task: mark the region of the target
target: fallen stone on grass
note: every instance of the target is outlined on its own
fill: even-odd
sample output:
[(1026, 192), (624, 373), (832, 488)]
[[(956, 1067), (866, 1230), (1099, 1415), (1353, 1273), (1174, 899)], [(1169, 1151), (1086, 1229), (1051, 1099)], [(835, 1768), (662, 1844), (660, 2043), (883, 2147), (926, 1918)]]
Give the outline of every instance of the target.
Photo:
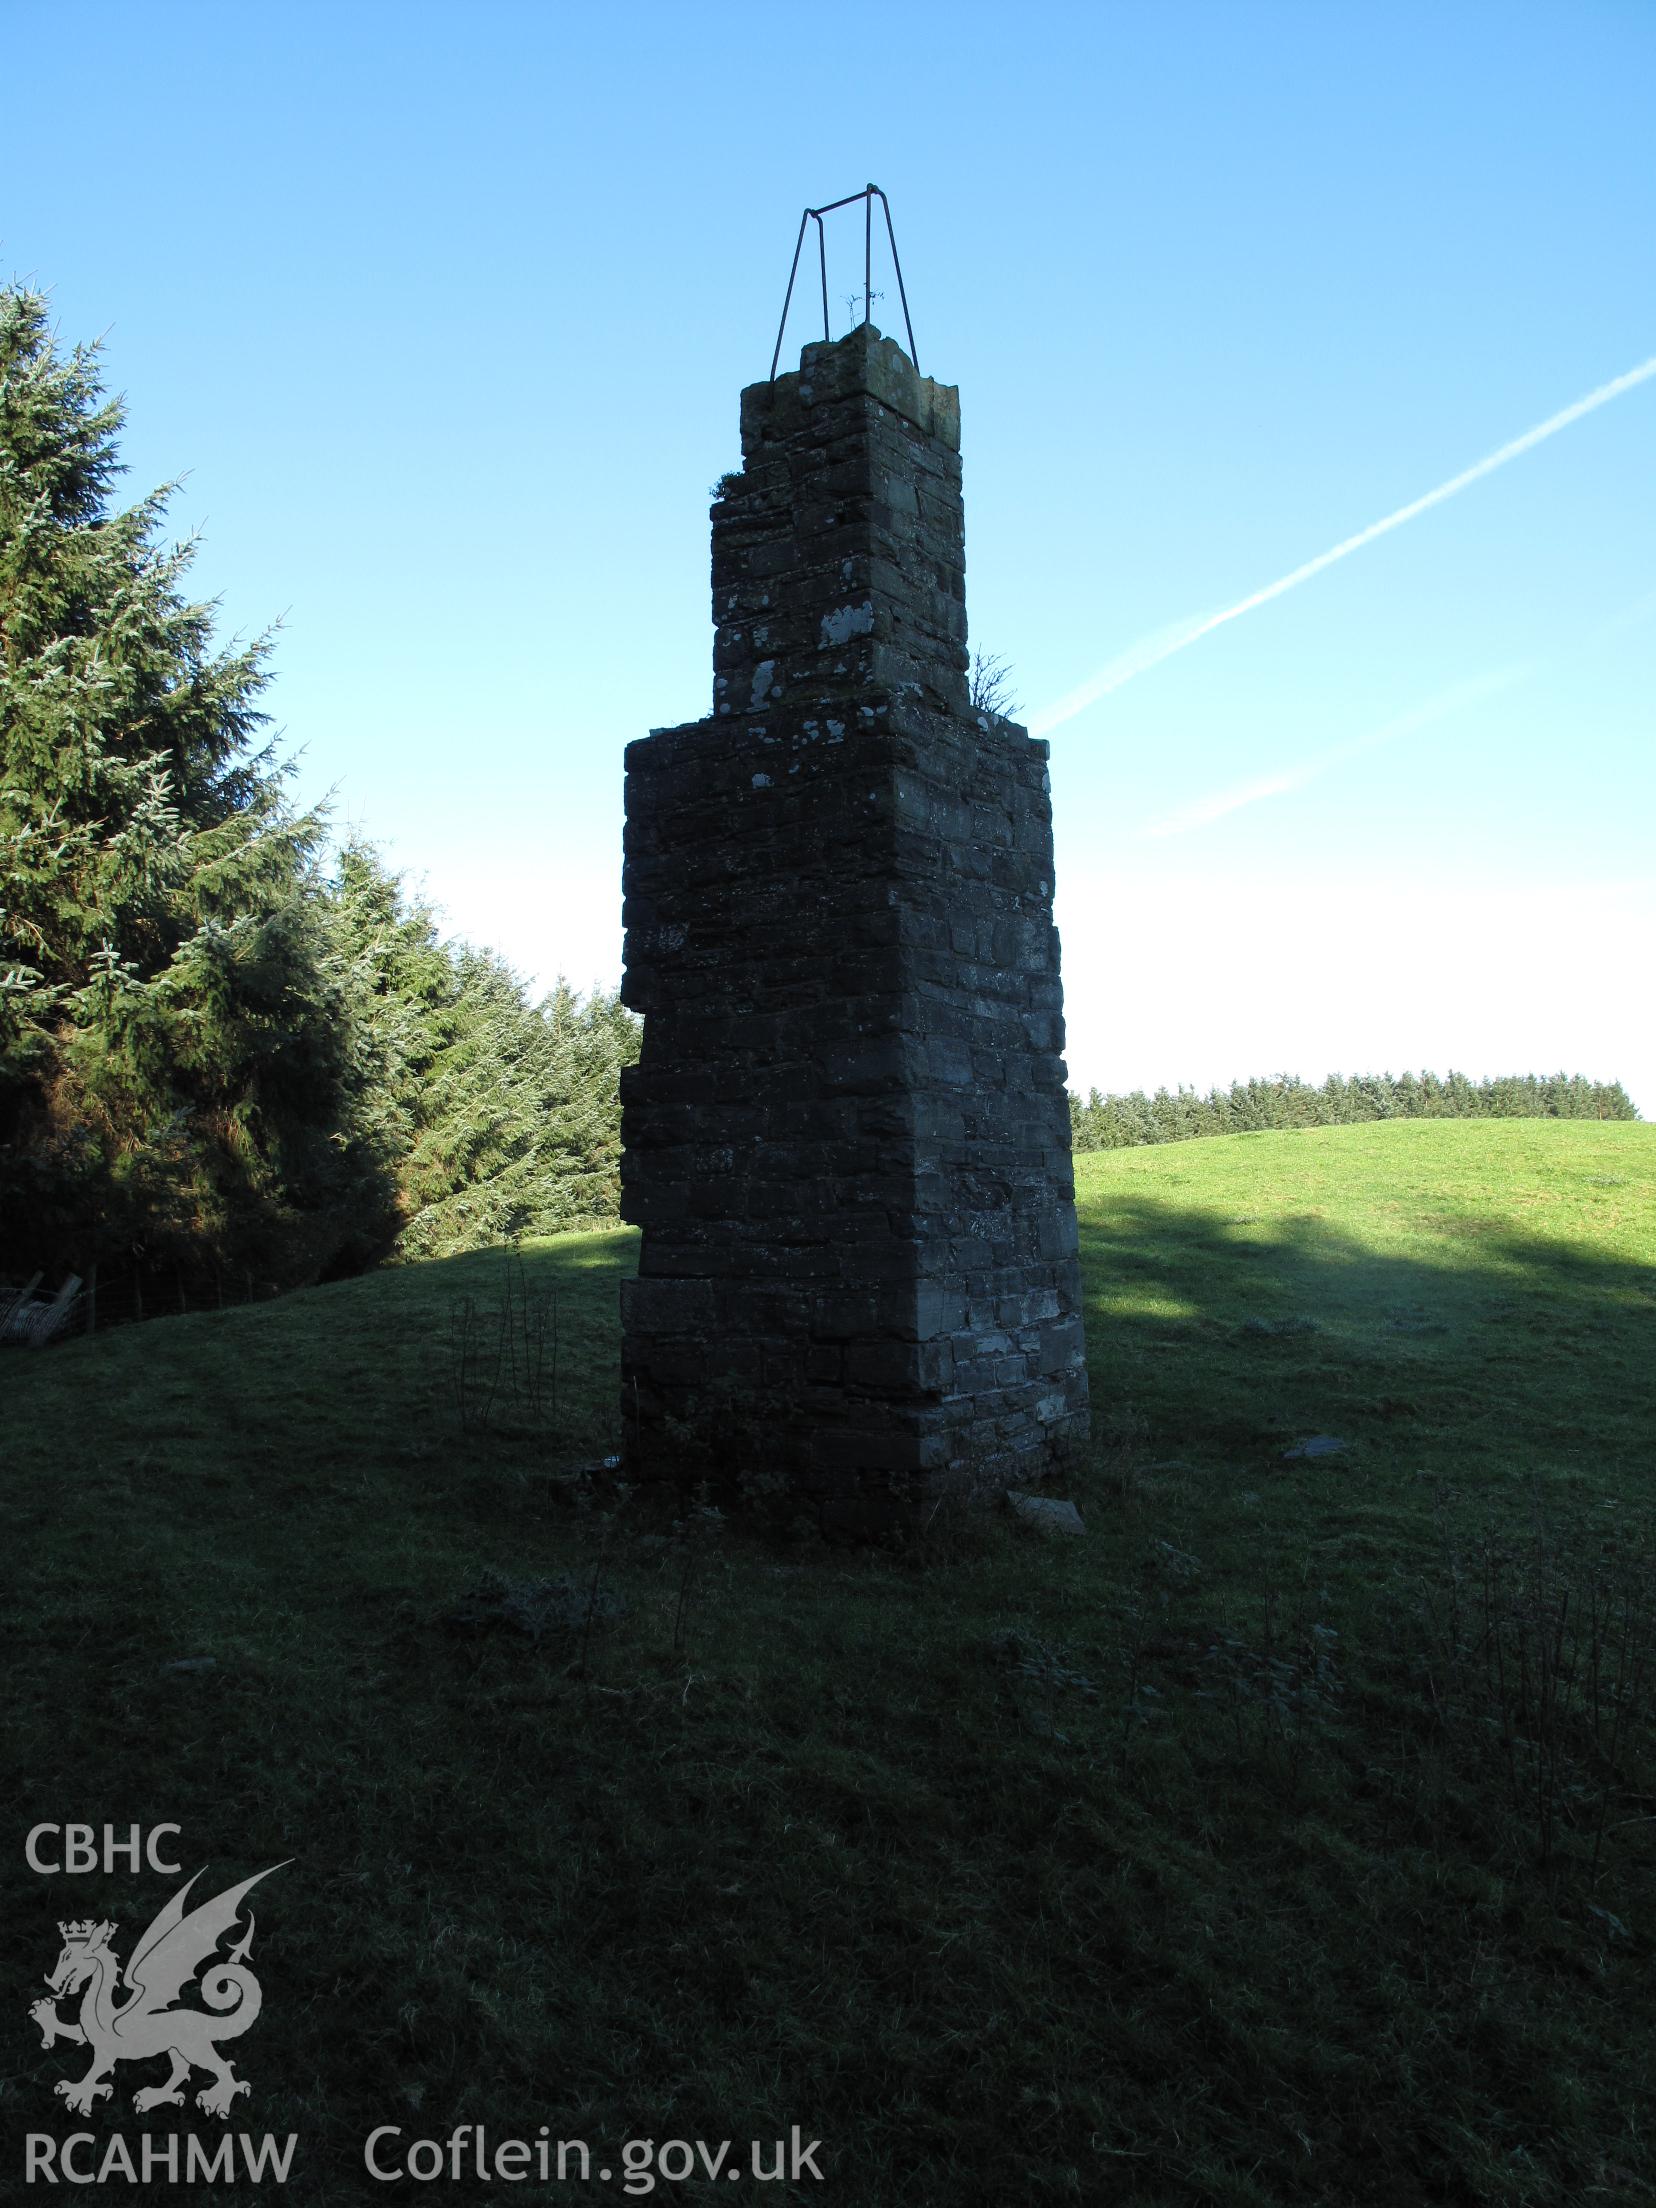
[(1321, 1458), (1343, 1453), (1350, 1447), (1344, 1439), (1328, 1435), (1315, 1435), (1281, 1452), (1280, 1462)]
[(216, 1658), (210, 1655), (170, 1661), (159, 1667), (162, 1673), (186, 1673), (199, 1672), (216, 1667)]
[(626, 1600), (620, 1592), (595, 1586), (590, 1579), (565, 1576), (513, 1580), (493, 1571), (485, 1572), (455, 1607), (444, 1613), (441, 1622), (453, 1632), (478, 1633), (501, 1629), (516, 1632), (538, 1642), (548, 1634), (585, 1632), (588, 1622), (603, 1623), (623, 1614)]
[(559, 1473), (558, 1477), (566, 1481), (599, 1479), (607, 1477), (619, 1471), (623, 1460), (617, 1454), (570, 1467)]
[(1042, 1532), (1078, 1536), (1085, 1535), (1085, 1524), (1077, 1507), (1072, 1501), (1033, 1495), (1017, 1490), (1007, 1490), (1007, 1503), (1021, 1521)]

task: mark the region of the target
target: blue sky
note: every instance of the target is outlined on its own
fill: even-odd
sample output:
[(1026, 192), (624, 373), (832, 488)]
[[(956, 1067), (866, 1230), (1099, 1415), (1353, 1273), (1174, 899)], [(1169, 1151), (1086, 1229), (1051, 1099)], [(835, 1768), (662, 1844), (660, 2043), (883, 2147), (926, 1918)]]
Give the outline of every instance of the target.
[[(1229, 609), (1656, 355), (1656, 166), (1649, 157), (1656, 12), (1647, 0), (1343, 4), (761, 6), (241, 5), (4, 0), (8, 119), (0, 154), (0, 270), (48, 286), (65, 340), (106, 333), (109, 380), (128, 397), (131, 491), (184, 473), (174, 522), (203, 530), (197, 587), (221, 600), (226, 634), (284, 619), (270, 703), (312, 794), (379, 840), (467, 933), (542, 978), (615, 979), (623, 746), (636, 734), (704, 712), (709, 693), (708, 486), (738, 459), (737, 393), (767, 371), (800, 209), (878, 180), (893, 203), (922, 368), (962, 388), (972, 638), (1008, 658), (1030, 722), (1127, 654)], [(1648, 1016), (1656, 807), (1656, 377), (1307, 580), (1165, 657), (1051, 729), (1072, 1080), (1108, 1088), (1429, 1065), (1619, 1076), (1656, 1117), (1656, 1035)], [(832, 232), (835, 332), (860, 273), (860, 236)]]

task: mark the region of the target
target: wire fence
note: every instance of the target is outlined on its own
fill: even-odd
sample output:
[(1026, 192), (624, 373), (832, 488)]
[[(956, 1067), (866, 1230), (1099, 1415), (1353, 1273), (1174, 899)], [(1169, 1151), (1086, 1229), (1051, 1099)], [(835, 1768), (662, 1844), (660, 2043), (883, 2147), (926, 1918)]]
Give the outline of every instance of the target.
[(223, 1310), (271, 1300), (285, 1291), (249, 1272), (219, 1272), (212, 1277), (133, 1271), (106, 1273), (94, 1262), (84, 1277), (71, 1272), (54, 1284), (38, 1273), (28, 1280), (0, 1280), (0, 1347), (44, 1347), (147, 1320)]

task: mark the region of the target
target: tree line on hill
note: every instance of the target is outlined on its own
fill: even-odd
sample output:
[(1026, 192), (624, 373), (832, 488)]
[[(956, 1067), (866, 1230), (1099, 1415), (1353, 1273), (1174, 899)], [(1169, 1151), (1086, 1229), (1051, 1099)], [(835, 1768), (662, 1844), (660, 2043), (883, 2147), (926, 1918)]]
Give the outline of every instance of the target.
[(1318, 1087), (1290, 1075), (1234, 1083), (1203, 1095), (1184, 1089), (1103, 1095), (1095, 1086), (1084, 1099), (1070, 1095), (1072, 1139), (1076, 1151), (1093, 1151), (1268, 1129), (1345, 1125), (1389, 1119), (1539, 1117), (1633, 1121), (1638, 1114), (1620, 1083), (1596, 1083), (1579, 1076), (1507, 1076), (1474, 1081), (1455, 1071), (1442, 1078), (1425, 1071), (1419, 1075), (1330, 1076)]
[[(393, 1255), (438, 1256), (617, 1215), (619, 1180), (619, 1072), (638, 1056), (639, 1024), (612, 994), (557, 988), (537, 1002), (503, 959), (443, 937), (436, 913), (361, 839), (330, 857), (322, 814), (295, 808), (260, 705), (271, 641), (215, 648), (211, 609), (184, 589), (194, 547), (162, 539), (169, 485), (123, 509), (113, 502), (123, 410), (103, 389), (96, 346), (59, 350), (39, 293), (0, 286), (0, 1284), (73, 1271), (131, 1283), (130, 1307), (239, 1296), (355, 1272)], [(1246, 1129), (1428, 1114), (1635, 1117), (1624, 1092), (1575, 1079), (1484, 1081), (1409, 1075), (1307, 1085), (1287, 1078), (1214, 1092), (1071, 1098), (1076, 1147), (1089, 1150)]]
[(396, 1251), (427, 1256), (615, 1214), (618, 1184), (617, 1071), (636, 1054), (636, 1024), (613, 996), (558, 988), (538, 1003), (498, 956), (443, 940), (435, 914), (360, 840), (329, 860), (323, 816), (294, 807), (258, 701), (268, 679), (269, 640), (216, 649), (210, 607), (185, 591), (194, 546), (162, 541), (168, 486), (123, 509), (113, 499), (123, 407), (103, 392), (96, 347), (58, 348), (41, 295), (16, 285), (0, 289), (0, 1279), (101, 1270), (180, 1300), (274, 1289), (358, 1270)]

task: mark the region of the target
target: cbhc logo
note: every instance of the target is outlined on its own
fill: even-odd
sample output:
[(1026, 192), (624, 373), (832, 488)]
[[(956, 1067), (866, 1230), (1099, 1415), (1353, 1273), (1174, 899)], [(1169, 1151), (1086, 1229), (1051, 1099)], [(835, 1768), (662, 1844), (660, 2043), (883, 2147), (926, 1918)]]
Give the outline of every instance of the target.
[[(26, 1858), (32, 1870), (45, 1875), (78, 1875), (100, 1869), (112, 1875), (117, 1858), (123, 1858), (127, 1869), (135, 1875), (144, 1861), (153, 1872), (177, 1876), (182, 1865), (163, 1861), (156, 1851), (163, 1836), (177, 1836), (182, 1828), (176, 1824), (159, 1824), (146, 1833), (135, 1823), (129, 1826), (126, 1840), (116, 1838), (118, 1828), (105, 1824), (100, 1831), (87, 1824), (40, 1824), (31, 1829), (25, 1843)], [(57, 1836), (62, 1836), (62, 1861), (44, 1861), (42, 1848)]]

